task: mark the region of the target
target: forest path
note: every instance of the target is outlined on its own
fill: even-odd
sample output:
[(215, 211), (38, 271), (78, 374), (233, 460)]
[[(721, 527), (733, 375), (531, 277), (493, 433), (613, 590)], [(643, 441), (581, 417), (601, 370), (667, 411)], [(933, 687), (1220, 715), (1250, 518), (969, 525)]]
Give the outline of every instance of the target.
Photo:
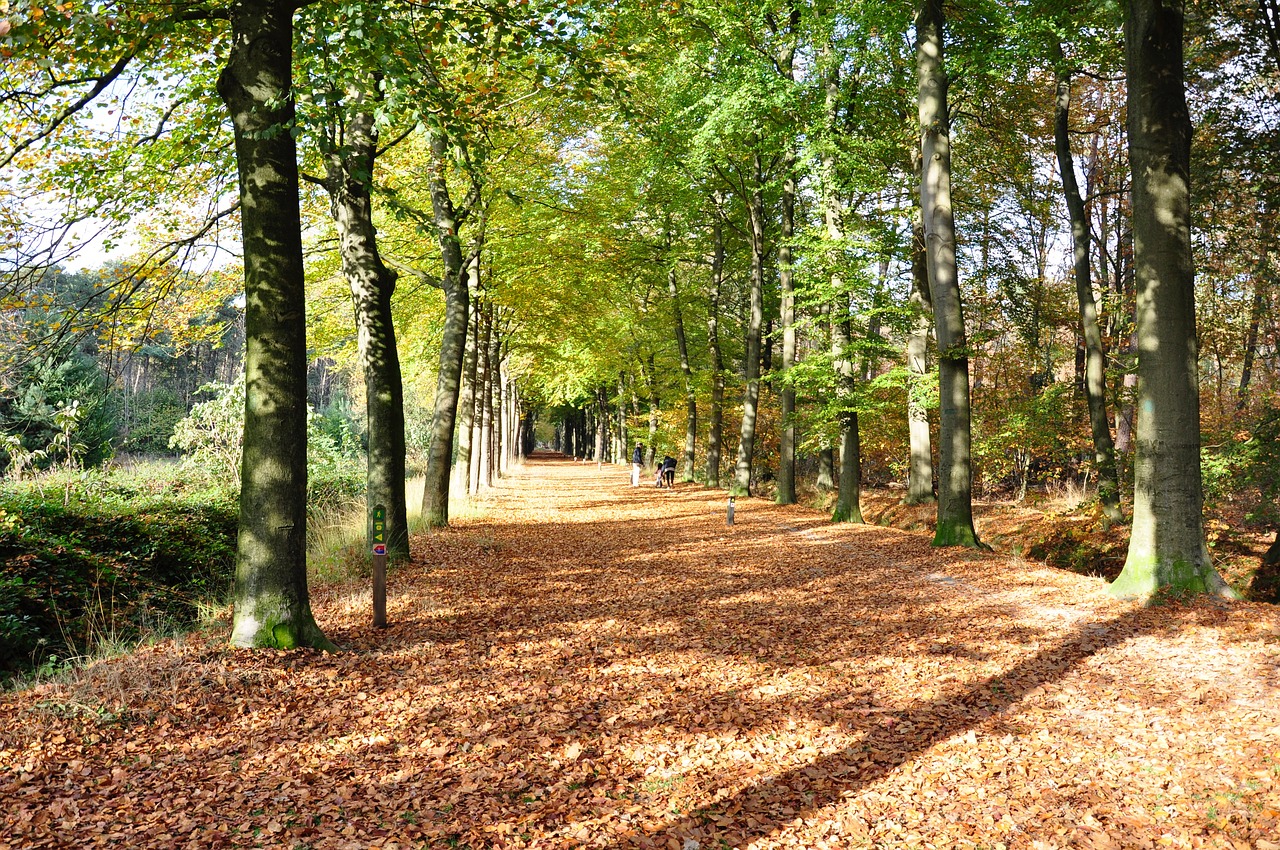
[(833, 526), (817, 511), (740, 498), (734, 527), (725, 524), (725, 496), (693, 485), (630, 488), (628, 468), (534, 457), (446, 530), (414, 539), (415, 560), (391, 575), (387, 631), (372, 630), (365, 583), (318, 589), (313, 602), (323, 629), (350, 651), (337, 654), (230, 651), (222, 634), (161, 646), (89, 669), (75, 682), (3, 695), (0, 711), (0, 848), (110, 843), (132, 847), (734, 847), (1241, 847), (1276, 850), (1280, 826), (1280, 616), (1272, 606), (1215, 602), (1145, 609), (1108, 600), (1100, 581), (985, 553), (930, 548), (927, 536), (870, 526)]

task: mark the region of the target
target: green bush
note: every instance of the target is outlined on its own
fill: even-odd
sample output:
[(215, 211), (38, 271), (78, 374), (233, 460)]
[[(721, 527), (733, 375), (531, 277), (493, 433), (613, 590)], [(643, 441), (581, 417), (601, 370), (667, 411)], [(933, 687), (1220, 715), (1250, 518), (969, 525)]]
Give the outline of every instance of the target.
[(125, 452), (144, 455), (161, 455), (171, 453), (170, 439), (178, 422), (184, 419), (188, 412), (181, 398), (172, 389), (162, 387), (136, 394), (128, 399), (127, 415), (122, 416), (122, 429), (125, 433), (119, 448)]
[[(238, 486), (243, 429), (244, 380), (243, 375), (232, 384), (206, 384), (201, 390), (212, 394), (212, 398), (193, 407), (191, 413), (177, 424), (169, 445), (182, 451), (190, 471), (199, 470), (228, 485)], [(351, 417), (337, 410), (326, 416), (318, 414), (308, 408), (308, 501), (310, 509), (325, 509), (337, 503), (358, 497), (365, 490), (364, 452)]]
[(87, 654), (101, 639), (127, 640), (195, 622), (203, 602), (224, 597), (232, 579), (236, 537), (236, 506), (230, 497), (211, 498), (207, 492), (187, 501), (141, 497), (130, 500), (106, 491), (68, 507), (43, 499), (36, 491), (11, 489), (0, 493), (0, 675), (19, 673), (39, 666), (46, 658)]
[[(76, 414), (71, 439), (80, 448), (79, 459), (89, 466), (96, 466), (110, 456), (116, 429), (116, 410), (107, 389), (107, 379), (93, 359), (80, 352), (33, 360), (24, 369), (13, 388), (0, 391), (0, 432), (20, 438), (22, 449), (31, 452), (48, 449), (65, 431), (58, 415), (73, 406)], [(62, 462), (65, 453), (49, 451), (40, 461), (46, 465)], [(5, 451), (5, 465), (12, 461), (12, 452)]]

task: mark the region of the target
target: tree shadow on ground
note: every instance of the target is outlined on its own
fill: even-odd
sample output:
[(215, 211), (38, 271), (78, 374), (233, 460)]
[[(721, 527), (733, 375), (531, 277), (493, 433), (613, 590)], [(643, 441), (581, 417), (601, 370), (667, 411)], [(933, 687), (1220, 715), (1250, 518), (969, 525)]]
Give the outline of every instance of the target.
[(1138, 610), (1079, 630), (1065, 640), (1022, 661), (1010, 669), (976, 683), (960, 692), (893, 710), (844, 720), (846, 728), (862, 735), (857, 744), (765, 778), (731, 794), (698, 804), (688, 815), (673, 818), (634, 837), (618, 841), (614, 847), (653, 847), (653, 835), (686, 833), (700, 827), (704, 837), (711, 828), (711, 846), (742, 846), (775, 833), (789, 821), (814, 813), (888, 776), (898, 767), (937, 744), (973, 729), (994, 715), (1010, 713), (1031, 692), (1062, 679), (1095, 654), (1152, 630), (1151, 619)]

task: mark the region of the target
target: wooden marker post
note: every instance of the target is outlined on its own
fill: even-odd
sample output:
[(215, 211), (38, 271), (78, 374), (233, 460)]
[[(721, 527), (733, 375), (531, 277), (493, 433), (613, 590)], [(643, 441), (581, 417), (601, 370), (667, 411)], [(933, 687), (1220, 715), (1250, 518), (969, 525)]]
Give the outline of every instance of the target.
[(386, 628), (386, 573), (387, 557), (385, 507), (379, 504), (373, 508), (372, 548), (373, 556), (373, 625), (377, 628)]
[(727, 503), (726, 524), (730, 526), (734, 525), (735, 505), (735, 497), (730, 496)]

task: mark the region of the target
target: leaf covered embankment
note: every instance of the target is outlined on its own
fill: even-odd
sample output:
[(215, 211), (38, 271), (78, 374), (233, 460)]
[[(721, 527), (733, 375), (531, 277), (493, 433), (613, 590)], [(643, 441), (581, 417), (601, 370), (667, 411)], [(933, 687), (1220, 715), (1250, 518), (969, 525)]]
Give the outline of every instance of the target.
[[(1129, 525), (1107, 522), (1095, 505), (1079, 505), (1076, 500), (1062, 498), (1047, 504), (1033, 502), (1021, 503), (995, 499), (974, 500), (974, 515), (980, 538), (1000, 553), (1023, 557), (1083, 575), (1113, 580), (1123, 567), (1127, 553)], [(1206, 521), (1206, 536), (1216, 569), (1231, 586), (1248, 598), (1268, 602), (1280, 601), (1273, 573), (1258, 574), (1274, 535), (1247, 518), (1235, 503), (1218, 504)], [(864, 490), (862, 500), (866, 522), (911, 531), (932, 530), (937, 509), (932, 505), (905, 505), (900, 490)]]
[(1211, 602), (1144, 609), (1108, 600), (1101, 581), (1000, 556), (930, 548), (927, 536), (874, 527), (830, 526), (824, 514), (742, 498), (733, 528), (725, 525), (723, 495), (688, 486), (630, 489), (625, 469), (538, 461), (504, 484), (483, 515), (417, 541), (418, 561), (391, 575), (388, 631), (370, 629), (367, 586), (336, 586), (314, 594), (323, 629), (350, 650), (341, 654), (231, 652), (214, 637), (89, 667), (77, 681), (6, 695), (0, 703), (0, 796), (16, 803), (3, 813), (0, 844), (73, 846), (104, 837), (138, 847), (310, 846), (609, 847), (907, 847), (929, 842), (940, 847), (1260, 847), (1280, 830), (1280, 618), (1270, 606)]

